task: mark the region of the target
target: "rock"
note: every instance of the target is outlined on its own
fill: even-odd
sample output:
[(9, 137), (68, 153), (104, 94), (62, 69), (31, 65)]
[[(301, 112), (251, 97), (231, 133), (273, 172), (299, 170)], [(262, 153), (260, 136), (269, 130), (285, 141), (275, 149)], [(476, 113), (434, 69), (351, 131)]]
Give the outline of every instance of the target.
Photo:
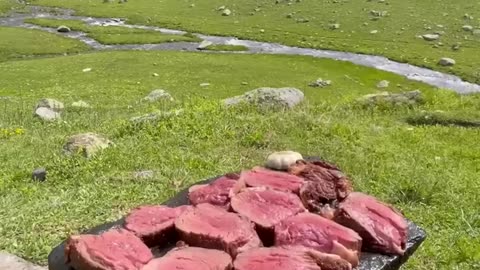
[(439, 65), (444, 66), (452, 66), (456, 64), (456, 61), (453, 59), (445, 57), (446, 58), (441, 58), (438, 63)]
[(57, 28), (57, 32), (64, 33), (70, 32), (71, 30), (70, 28), (64, 25), (62, 25)]
[(460, 50), (461, 46), (460, 44), (456, 44), (452, 45), (451, 49), (452, 47), (452, 50), (456, 51)]
[(330, 86), (331, 84), (331, 80), (324, 80), (321, 78), (320, 78), (315, 81), (310, 83), (309, 86), (312, 87), (323, 87)]
[(207, 47), (212, 45), (214, 43), (212, 42), (207, 40), (204, 40), (198, 45), (197, 49), (199, 50), (203, 50), (207, 48)]
[(376, 86), (378, 87), (376, 88), (385, 88), (389, 87), (390, 82), (386, 80), (384, 80), (380, 81), (379, 84), (378, 82)]
[(32, 180), (38, 181), (40, 182), (44, 182), (46, 179), (47, 172), (45, 168), (36, 168), (32, 173)]
[(222, 13), (222, 16), (230, 16), (232, 12), (231, 11), (230, 9), (224, 9)]
[(200, 87), (206, 87), (210, 86), (210, 83), (202, 83), (201, 82)]
[(89, 72), (93, 69), (91, 68), (86, 68), (81, 71), (83, 72)]
[(78, 108), (91, 108), (91, 106), (86, 102), (81, 100), (79, 101), (74, 102), (70, 105), (73, 107)]
[(221, 6), (216, 9), (220, 11), (227, 9), (226, 8), (225, 6)]
[(332, 24), (330, 24), (329, 27), (331, 30), (335, 30), (340, 28), (340, 24), (336, 23)]
[(142, 100), (150, 102), (155, 102), (160, 100), (164, 100), (173, 101), (173, 97), (166, 91), (162, 89), (158, 89), (154, 90), (147, 96)]
[(370, 34), (377, 34), (378, 32), (378, 30), (374, 30), (370, 31)]
[(44, 107), (40, 107), (35, 110), (35, 115), (44, 121), (48, 121), (47, 122), (58, 120), (61, 119), (61, 114), (48, 108)]
[(155, 77), (159, 77), (159, 75), (160, 74), (156, 73), (151, 74)]
[(413, 91), (397, 93), (381, 92), (381, 93), (365, 95), (356, 101), (364, 105), (378, 105), (382, 104), (399, 105), (414, 105), (423, 102), (423, 98), (422, 94), (418, 89)]
[(465, 25), (461, 27), (463, 28), (462, 29), (465, 31), (472, 32), (474, 28), (472, 27), (474, 26), (469, 25)]
[(134, 124), (149, 123), (154, 123), (166, 118), (174, 116), (178, 116), (182, 114), (183, 114), (184, 110), (182, 109), (177, 109), (179, 110), (175, 110), (164, 112), (166, 111), (160, 111), (143, 115), (143, 116), (134, 117), (130, 118), (130, 122)]
[(55, 112), (61, 113), (64, 109), (64, 104), (61, 102), (54, 99), (49, 98), (45, 98), (40, 100), (39, 100), (36, 105), (35, 110), (39, 108), (47, 108)]
[(427, 41), (433, 41), (438, 40), (440, 36), (437, 34), (424, 34), (426, 35), (422, 35), (422, 38)]
[(3, 270), (47, 270), (47, 268), (36, 265), (33, 264), (23, 259), (12, 254), (11, 254), (4, 252), (0, 252), (0, 269)]
[(93, 133), (82, 133), (84, 134), (79, 134), (69, 137), (66, 143), (63, 148), (65, 153), (70, 155), (73, 154), (81, 154), (87, 158), (90, 158), (101, 150), (105, 149), (113, 145), (113, 142), (100, 135)]
[(153, 170), (141, 170), (143, 171), (139, 171), (133, 172), (133, 178), (139, 180), (149, 179), (154, 177), (155, 173)]
[(277, 88), (263, 87), (245, 93), (244, 95), (237, 96), (223, 100), (223, 102), (227, 107), (244, 103), (255, 104), (261, 107), (279, 107), (292, 108), (300, 103), (304, 100), (304, 93), (296, 88)]

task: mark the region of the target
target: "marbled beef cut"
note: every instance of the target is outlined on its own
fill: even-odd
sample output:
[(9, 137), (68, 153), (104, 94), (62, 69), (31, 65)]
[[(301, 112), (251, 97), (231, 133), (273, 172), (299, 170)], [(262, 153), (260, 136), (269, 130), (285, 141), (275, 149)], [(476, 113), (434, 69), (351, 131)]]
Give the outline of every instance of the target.
[(73, 235), (68, 238), (65, 248), (65, 253), (66, 263), (78, 270), (139, 270), (153, 258), (153, 255), (149, 248), (136, 236), (131, 232), (124, 229), (113, 229), (98, 235)]
[(340, 203), (335, 216), (335, 221), (356, 231), (363, 238), (363, 244), (362, 246), (364, 250), (386, 254), (392, 254), (403, 255), (406, 249), (407, 236), (408, 230), (408, 225), (402, 214), (391, 206), (382, 202), (371, 196), (357, 192), (353, 192), (342, 202)]

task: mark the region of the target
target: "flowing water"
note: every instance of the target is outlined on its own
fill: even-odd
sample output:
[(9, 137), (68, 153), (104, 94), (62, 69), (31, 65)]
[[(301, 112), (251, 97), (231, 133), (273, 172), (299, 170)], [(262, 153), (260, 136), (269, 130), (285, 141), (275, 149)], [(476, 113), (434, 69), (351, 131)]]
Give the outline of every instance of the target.
[[(297, 55), (310, 56), (320, 58), (328, 58), (337, 60), (346, 61), (359, 65), (366, 66), (404, 76), (411, 80), (420, 81), (435, 87), (449, 89), (461, 94), (480, 93), (480, 85), (467, 82), (456, 76), (404, 63), (395, 62), (384, 57), (378, 56), (336, 51), (293, 47), (280, 44), (239, 39), (232, 37), (213, 36), (200, 34), (194, 34), (203, 40), (211, 41), (215, 44), (228, 45), (242, 45), (248, 48), (248, 51), (240, 52), (235, 53), (249, 53), (272, 54)], [(156, 31), (167, 34), (183, 35), (187, 32), (182, 31), (151, 26), (125, 24), (125, 20), (116, 18), (95, 18), (91, 17), (75, 16), (72, 10), (56, 8), (48, 8), (31, 6), (31, 13), (25, 14), (13, 13), (8, 17), (0, 18), (0, 25), (36, 29), (59, 34), (82, 41), (96, 50), (165, 50), (188, 51), (197, 51), (198, 43), (188, 42), (174, 42), (158, 44), (105, 45), (89, 37), (84, 32), (73, 31), (66, 33), (59, 33), (53, 28), (41, 27), (23, 22), (27, 18), (38, 18), (69, 19), (80, 20), (90, 25), (105, 26), (119, 26), (123, 27), (144, 29)]]

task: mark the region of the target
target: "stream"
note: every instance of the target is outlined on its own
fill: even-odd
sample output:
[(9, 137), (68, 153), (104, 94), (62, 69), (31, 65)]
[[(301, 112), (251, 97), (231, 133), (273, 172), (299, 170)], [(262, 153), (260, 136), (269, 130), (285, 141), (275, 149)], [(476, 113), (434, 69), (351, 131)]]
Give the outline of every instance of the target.
[[(480, 93), (480, 85), (464, 81), (457, 76), (412, 65), (393, 61), (381, 56), (369, 55), (336, 51), (293, 47), (280, 44), (239, 39), (232, 37), (213, 36), (200, 34), (193, 34), (198, 37), (216, 44), (227, 45), (242, 45), (248, 48), (248, 51), (233, 53), (245, 53), (295, 55), (311, 56), (318, 58), (327, 58), (350, 62), (358, 65), (370, 67), (403, 76), (411, 80), (419, 81), (435, 87), (452, 90), (460, 94)], [(187, 32), (151, 26), (135, 25), (127, 24), (124, 19), (114, 18), (97, 18), (74, 15), (74, 10), (31, 6), (30, 14), (13, 13), (6, 17), (0, 17), (0, 25), (36, 29), (58, 34), (79, 40), (96, 50), (162, 50), (185, 51), (198, 51), (198, 42), (173, 42), (157, 44), (106, 45), (100, 43), (94, 39), (88, 37), (86, 33), (75, 31), (64, 33), (58, 33), (56, 28), (43, 27), (26, 23), (24, 20), (28, 18), (42, 18), (80, 20), (92, 26), (117, 26), (152, 30), (167, 34), (183, 35)]]

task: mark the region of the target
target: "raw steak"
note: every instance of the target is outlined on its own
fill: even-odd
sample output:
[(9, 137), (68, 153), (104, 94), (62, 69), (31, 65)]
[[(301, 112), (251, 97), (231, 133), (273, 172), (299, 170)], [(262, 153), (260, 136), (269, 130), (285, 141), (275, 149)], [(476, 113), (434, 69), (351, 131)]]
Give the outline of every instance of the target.
[(307, 270), (351, 270), (352, 268), (350, 264), (336, 255), (331, 255), (300, 247), (293, 246), (291, 247), (282, 247), (260, 248), (252, 249), (239, 255), (234, 262), (234, 270)]
[(232, 260), (229, 254), (219, 250), (194, 247), (184, 247), (182, 248), (177, 248), (170, 251), (167, 254), (160, 258), (155, 259), (149, 262), (142, 270), (172, 270), (176, 269), (187, 270), (230, 270), (232, 267)]
[(203, 185), (197, 185), (190, 187), (188, 196), (189, 200), (192, 205), (197, 205), (203, 203), (208, 203), (219, 206), (229, 209), (230, 205), (230, 193), (232, 188), (237, 184), (237, 180), (239, 175), (232, 174), (228, 174), (221, 177), (213, 182), (209, 184)]
[(323, 253), (334, 254), (338, 255), (349, 262), (355, 267), (358, 266), (362, 240), (356, 232), (332, 221), (315, 214), (309, 213), (301, 213), (297, 215), (286, 219), (275, 226), (275, 246), (294, 245), (298, 245), (313, 249)]
[(135, 209), (126, 217), (124, 227), (134, 233), (141, 238), (143, 242), (147, 244), (147, 246), (152, 247), (174, 239), (175, 233), (174, 221), (180, 214), (192, 207), (193, 206), (183, 206), (172, 208), (161, 205), (147, 205)]
[(239, 180), (244, 182), (248, 187), (266, 187), (274, 189), (281, 191), (288, 191), (298, 193), (304, 181), (303, 179), (294, 175), (284, 172), (275, 171), (260, 167), (255, 167), (251, 170), (242, 172)]
[(114, 229), (99, 235), (72, 235), (67, 241), (65, 252), (66, 263), (69, 263), (73, 268), (81, 270), (139, 270), (153, 258), (152, 252), (141, 240), (132, 233), (123, 229)]
[(254, 247), (258, 247), (263, 245), (254, 229), (254, 225), (249, 220), (234, 213), (231, 213), (219, 207), (208, 204), (199, 204), (194, 208), (185, 212), (176, 219), (175, 224), (176, 228), (180, 235), (180, 239), (187, 243), (188, 245), (193, 246), (223, 250), (234, 257), (239, 253)]
[(391, 206), (381, 202), (371, 196), (357, 192), (353, 192), (340, 204), (335, 217), (335, 221), (356, 231), (363, 238), (363, 249), (369, 251), (387, 254), (394, 254), (403, 255), (406, 249), (407, 235), (407, 223), (403, 215)]
[(262, 188), (247, 188), (234, 196), (231, 200), (231, 205), (233, 210), (241, 215), (246, 217), (257, 225), (256, 229), (265, 246), (273, 245), (274, 233), (274, 226), (284, 219), (306, 211), (301, 201), (297, 195), (289, 192), (284, 192)]
[(333, 210), (331, 206), (335, 207), (335, 204), (339, 201), (343, 200), (352, 190), (351, 184), (347, 177), (334, 165), (331, 164), (324, 161), (317, 161), (309, 162), (301, 160), (297, 162), (289, 168), (289, 172), (292, 174), (303, 178), (306, 182), (300, 189), (300, 196), (304, 204), (310, 211), (319, 213), (328, 218), (333, 218)]

